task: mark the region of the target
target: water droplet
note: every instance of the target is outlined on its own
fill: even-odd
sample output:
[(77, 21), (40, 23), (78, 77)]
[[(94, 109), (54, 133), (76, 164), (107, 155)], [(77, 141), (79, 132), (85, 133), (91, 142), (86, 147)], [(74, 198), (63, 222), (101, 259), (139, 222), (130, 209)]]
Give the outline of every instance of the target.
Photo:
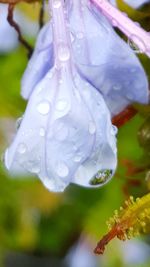
[(137, 36), (135, 35), (131, 35), (128, 41), (128, 43), (130, 46), (135, 52), (136, 53), (142, 53), (146, 51), (146, 47), (145, 46), (144, 41)]
[(112, 173), (112, 170), (107, 169), (105, 170), (99, 170), (92, 178), (89, 183), (91, 184), (89, 185), (97, 185), (105, 183), (108, 179), (109, 180), (112, 175), (113, 171)]
[(40, 129), (40, 136), (44, 137), (45, 135), (45, 130), (42, 126)]
[(116, 27), (118, 26), (118, 22), (114, 19), (112, 19), (112, 24), (115, 28)]
[(115, 84), (114, 86), (113, 84), (113, 89), (116, 90), (116, 91), (121, 89), (121, 85), (119, 84)]
[(66, 164), (63, 163), (59, 163), (57, 167), (57, 171), (56, 169), (58, 175), (61, 177), (65, 177), (69, 174), (69, 170)]
[(131, 35), (131, 40), (139, 47), (140, 51), (141, 52), (145, 52), (146, 50), (146, 48), (143, 40), (139, 37), (135, 35)]
[(89, 132), (90, 134), (94, 134), (96, 131), (96, 127), (94, 122), (90, 122), (89, 125)]
[(27, 150), (27, 148), (25, 144), (24, 143), (20, 143), (18, 147), (18, 151), (20, 154), (24, 154)]
[(59, 8), (61, 5), (61, 1), (59, 0), (53, 0), (53, 7), (55, 8)]
[(37, 167), (36, 165), (34, 166), (30, 166), (32, 167), (28, 170), (32, 173), (38, 174), (40, 172), (40, 168), (37, 164)]
[(70, 31), (70, 35), (71, 43), (73, 43), (75, 39), (75, 38), (74, 34), (71, 32)]
[(111, 129), (110, 131), (112, 135), (116, 135), (118, 133), (118, 129), (114, 124), (113, 126), (112, 124)]
[(66, 109), (68, 105), (68, 103), (65, 99), (61, 99), (57, 101), (59, 102), (56, 103), (56, 109), (60, 111), (62, 111)]
[(80, 162), (82, 158), (82, 156), (80, 155), (76, 155), (74, 158), (74, 162)]
[(83, 39), (84, 37), (84, 33), (82, 32), (78, 32), (76, 35), (77, 38), (79, 39)]
[(128, 44), (133, 51), (138, 54), (139, 52), (140, 54), (140, 49), (138, 47), (132, 40), (128, 39)]
[(23, 117), (21, 117), (17, 119), (16, 122), (16, 129), (18, 130), (21, 124)]
[(53, 76), (54, 75), (54, 71), (52, 70), (51, 69), (47, 75), (47, 77), (51, 79)]
[(125, 96), (131, 101), (133, 101), (133, 95), (130, 93), (129, 93)]
[(39, 112), (40, 113), (43, 115), (45, 115), (49, 113), (50, 107), (50, 103), (47, 101), (42, 101), (42, 102), (38, 104), (37, 109)]
[(63, 79), (59, 79), (59, 84), (63, 84)]
[(135, 73), (137, 71), (136, 68), (131, 68), (130, 71), (131, 73)]
[(60, 61), (65, 61), (69, 60), (70, 56), (70, 52), (68, 46), (63, 44), (61, 44), (58, 49), (58, 57)]

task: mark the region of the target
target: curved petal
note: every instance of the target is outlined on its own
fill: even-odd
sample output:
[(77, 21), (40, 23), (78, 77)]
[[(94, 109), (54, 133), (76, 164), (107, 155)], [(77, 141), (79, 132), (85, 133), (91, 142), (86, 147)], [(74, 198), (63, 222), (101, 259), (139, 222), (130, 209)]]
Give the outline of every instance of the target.
[(37, 84), (45, 75), (48, 71), (53, 65), (54, 59), (53, 51), (52, 36), (52, 29), (48, 22), (42, 29), (39, 34), (36, 44), (34, 52), (30, 60), (22, 78), (21, 87), (21, 93), (23, 97), (23, 98), (28, 99), (30, 96), (34, 88)]
[(75, 37), (72, 44), (74, 56), (74, 61), (77, 62), (77, 66), (81, 74), (95, 87), (102, 93), (107, 104), (113, 116), (123, 110), (126, 106), (132, 102), (148, 103), (149, 92), (148, 91), (148, 82), (144, 71), (138, 59), (130, 48), (115, 32), (112, 27), (106, 19), (100, 12), (90, 6), (87, 6), (87, 0), (83, 1), (81, 5), (78, 0), (72, 6), (70, 17), (70, 29), (74, 37)]
[[(89, 82), (101, 92), (111, 112), (112, 116), (120, 112), (128, 105), (132, 102), (147, 103), (149, 99), (148, 82), (144, 70), (136, 56), (131, 49), (115, 32), (105, 17), (98, 11), (94, 8), (89, 7), (87, 0), (82, 1), (82, 3), (78, 0), (73, 2), (70, 0), (67, 4), (69, 9), (68, 13), (70, 25), (74, 61), (81, 75)], [(53, 64), (53, 56), (52, 39), (51, 24), (47, 24), (40, 33), (35, 50), (34, 54), (23, 77), (22, 88), (22, 95), (26, 98), (28, 98), (35, 85), (45, 75), (47, 71)]]
[[(50, 70), (44, 78), (36, 87), (30, 97), (28, 105), (23, 119), (17, 134), (12, 144), (7, 150), (5, 157), (5, 163), (7, 168), (13, 172), (23, 170), (38, 175), (47, 188), (52, 191), (62, 191), (70, 182), (74, 182), (86, 186), (102, 185), (107, 179), (102, 179), (98, 182), (91, 183), (91, 177), (94, 177), (97, 172), (102, 172), (106, 169), (110, 170), (109, 178), (111, 177), (116, 167), (116, 141), (114, 133), (112, 134), (113, 128), (111, 124), (109, 112), (101, 95), (93, 88), (78, 77), (76, 79), (76, 86), (73, 82), (65, 67), (60, 71)], [(90, 171), (86, 170), (81, 180), (77, 170), (87, 166)]]

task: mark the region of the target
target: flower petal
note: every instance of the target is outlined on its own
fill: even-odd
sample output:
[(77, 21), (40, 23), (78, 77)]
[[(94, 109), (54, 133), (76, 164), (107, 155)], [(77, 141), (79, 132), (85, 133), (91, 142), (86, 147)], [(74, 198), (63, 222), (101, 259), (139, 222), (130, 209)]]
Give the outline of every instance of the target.
[[(131, 49), (115, 32), (105, 17), (101, 14), (97, 10), (87, 6), (88, 1), (81, 3), (77, 0), (76, 2), (67, 2), (69, 10), (70, 27), (74, 60), (79, 71), (82, 76), (101, 92), (111, 112), (112, 116), (120, 112), (128, 105), (133, 102), (148, 103), (149, 99), (148, 82), (144, 70), (136, 56)], [(46, 73), (53, 64), (53, 54), (52, 41), (51, 24), (47, 24), (40, 33), (35, 50), (34, 54), (23, 77), (22, 88), (22, 94), (24, 98), (28, 98), (35, 85)]]
[[(52, 191), (62, 191), (71, 181), (85, 186), (95, 186), (95, 184), (90, 184), (91, 175), (93, 176), (100, 170), (106, 168), (114, 171), (116, 164), (116, 146), (115, 135), (111, 134), (112, 129), (109, 112), (101, 95), (93, 88), (77, 76), (76, 81), (76, 85), (72, 81), (70, 74), (69, 75), (65, 66), (61, 71), (55, 70), (50, 70), (43, 79), (36, 87), (30, 97), (28, 105), (23, 119), (19, 129), (17, 135), (12, 144), (8, 149), (5, 158), (6, 167), (11, 171), (22, 169), (34, 174), (38, 175), (47, 188)], [(79, 177), (75, 174), (77, 170), (83, 164), (89, 164), (90, 168), (90, 172), (87, 171), (84, 181), (78, 181)], [(75, 180), (72, 179), (75, 175)], [(110, 177), (112, 176), (112, 171)]]
[(52, 34), (52, 29), (48, 22), (42, 29), (39, 34), (36, 44), (34, 52), (30, 60), (22, 78), (21, 87), (21, 93), (23, 97), (23, 98), (28, 99), (30, 96), (34, 88), (37, 84), (45, 75), (48, 71), (53, 65), (54, 59), (53, 51)]
[(107, 104), (113, 116), (123, 110), (126, 106), (132, 102), (148, 103), (148, 98), (149, 94), (148, 89), (148, 82), (144, 71), (138, 59), (130, 48), (115, 32), (105, 17), (98, 11), (94, 8), (89, 7), (85, 4), (86, 0), (82, 5), (72, 4), (72, 8), (70, 16), (70, 26), (72, 34), (75, 38), (72, 44), (74, 55), (74, 59), (81, 74), (95, 87), (102, 93)]

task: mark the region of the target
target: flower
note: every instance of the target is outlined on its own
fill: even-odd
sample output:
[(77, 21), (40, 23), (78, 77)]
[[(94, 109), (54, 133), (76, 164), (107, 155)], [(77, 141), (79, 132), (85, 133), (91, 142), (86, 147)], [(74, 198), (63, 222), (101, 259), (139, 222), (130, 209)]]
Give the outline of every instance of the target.
[[(96, 187), (106, 183), (113, 175), (117, 164), (116, 145), (116, 128), (112, 125), (109, 111), (101, 94), (89, 83), (79, 75), (74, 64), (73, 64), (70, 41), (70, 37), (66, 25), (66, 20), (64, 16), (63, 4), (63, 0), (51, 1), (52, 16), (53, 46), (50, 43), (44, 50), (39, 48), (39, 39), (34, 55), (32, 59), (34, 64), (42, 62), (42, 58), (49, 53), (53, 50), (53, 59), (44, 72), (44, 64), (38, 74), (33, 72), (30, 78), (29, 87), (26, 92), (28, 96), (30, 95), (27, 107), (22, 121), (15, 138), (11, 145), (7, 150), (5, 154), (5, 164), (8, 170), (12, 172), (22, 172), (26, 171), (38, 175), (47, 188), (51, 191), (63, 191), (69, 183), (74, 183), (88, 187)], [(41, 61), (36, 61), (41, 57)], [(38, 75), (41, 75), (39, 79)]]
[[(116, 115), (124, 109), (128, 105), (133, 102), (148, 103), (149, 92), (148, 91), (148, 83), (146, 75), (138, 59), (132, 50), (115, 32), (111, 25), (102, 13), (92, 6), (91, 6), (89, 0), (79, 1), (80, 0), (72, 1), (71, 0), (66, 2), (68, 13), (69, 27), (72, 43), (73, 59), (80, 74), (84, 78), (99, 91), (101, 92), (110, 111), (112, 116)], [(53, 51), (52, 47), (53, 40), (52, 36), (51, 23), (47, 23), (40, 33), (37, 42), (34, 54), (26, 70), (22, 80), (22, 96), (27, 99), (33, 90), (36, 84), (47, 72), (49, 68), (53, 66)]]

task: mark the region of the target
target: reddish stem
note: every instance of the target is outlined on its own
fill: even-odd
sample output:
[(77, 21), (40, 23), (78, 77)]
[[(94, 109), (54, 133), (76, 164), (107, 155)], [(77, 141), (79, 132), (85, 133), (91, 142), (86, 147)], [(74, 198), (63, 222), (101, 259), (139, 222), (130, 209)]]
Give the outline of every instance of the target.
[(97, 254), (103, 254), (106, 246), (114, 237), (119, 237), (117, 236), (121, 237), (121, 235), (123, 240), (123, 235), (124, 235), (122, 230), (120, 226), (120, 225), (117, 224), (104, 236), (103, 237), (98, 243), (95, 249), (94, 248), (94, 253)]
[(10, 25), (16, 30), (18, 34), (18, 38), (19, 40), (28, 51), (28, 57), (30, 58), (32, 54), (33, 50), (31, 46), (28, 43), (22, 36), (19, 26), (14, 20), (13, 15), (14, 8), (14, 4), (9, 4), (8, 7), (8, 14), (7, 19)]
[(137, 114), (137, 110), (132, 106), (130, 105), (128, 106), (121, 112), (112, 118), (112, 123), (118, 127), (118, 128), (122, 126), (128, 121), (132, 118)]

